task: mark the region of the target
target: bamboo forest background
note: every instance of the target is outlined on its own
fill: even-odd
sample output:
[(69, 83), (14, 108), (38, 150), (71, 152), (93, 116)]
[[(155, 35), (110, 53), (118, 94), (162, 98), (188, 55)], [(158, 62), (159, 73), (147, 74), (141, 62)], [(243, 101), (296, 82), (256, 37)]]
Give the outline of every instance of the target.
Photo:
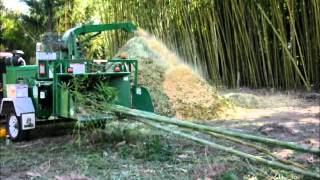
[[(320, 83), (320, 0), (314, 0), (127, 0), (123, 1), (115, 0), (44, 0), (40, 1), (24, 0), (31, 7), (29, 16), (19, 19), (26, 27), (30, 27), (29, 32), (36, 40), (42, 32), (53, 30), (61, 34), (67, 29), (79, 24), (100, 22), (106, 23), (130, 21), (159, 38), (179, 55), (184, 61), (192, 66), (213, 84), (231, 87), (245, 86), (254, 88), (267, 87), (273, 87), (279, 89), (291, 89), (296, 88), (319, 89)], [(112, 55), (123, 45), (128, 38), (123, 33), (115, 32), (111, 34), (104, 34), (88, 46), (88, 57), (93, 58), (101, 58)]]

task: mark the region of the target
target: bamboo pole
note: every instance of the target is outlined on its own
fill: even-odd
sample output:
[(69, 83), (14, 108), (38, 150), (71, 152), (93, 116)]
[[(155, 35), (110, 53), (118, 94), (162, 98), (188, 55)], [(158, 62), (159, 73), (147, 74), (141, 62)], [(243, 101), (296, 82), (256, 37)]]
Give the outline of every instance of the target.
[(158, 123), (155, 123), (151, 121), (142, 119), (135, 119), (155, 128), (174, 134), (185, 138), (188, 139), (192, 140), (201, 144), (207, 145), (213, 148), (233, 154), (234, 154), (241, 157), (246, 158), (254, 162), (262, 163), (273, 167), (283, 169), (297, 173), (312, 177), (320, 178), (320, 175), (312, 172), (310, 171), (306, 171), (299, 168), (290, 166), (277, 162), (267, 160), (260, 157), (259, 157), (236, 150), (231, 147), (226, 147), (209, 141), (204, 139), (199, 138), (194, 136), (180, 131), (175, 129), (170, 128), (163, 126)]
[(238, 132), (229, 130), (219, 127), (212, 127), (198, 124), (187, 121), (184, 121), (173, 118), (157, 115), (156, 114), (129, 108), (121, 106), (116, 105), (111, 107), (111, 109), (115, 112), (121, 113), (132, 116), (137, 117), (144, 118), (157, 121), (158, 122), (160, 122), (172, 124), (182, 127), (199, 130), (202, 131), (206, 131), (213, 132), (225, 135), (249, 140), (270, 145), (274, 145), (280, 147), (299, 151), (304, 152), (308, 152), (320, 155), (320, 150), (319, 148), (315, 148), (309, 147), (305, 145), (301, 145), (291, 142), (286, 142), (274, 139), (259, 136), (248, 134)]
[(205, 133), (211, 136), (222, 139), (229, 140), (229, 141), (237, 143), (248, 147), (253, 148), (260, 152), (264, 153), (269, 156), (285, 164), (288, 164), (302, 169), (306, 169), (306, 167), (304, 165), (294, 162), (288, 160), (282, 159), (273, 154), (267, 149), (263, 147), (259, 146), (255, 144), (246, 142), (236, 138), (230, 137), (220, 134), (211, 132), (203, 131), (203, 133)]
[(310, 83), (311, 82), (308, 82), (306, 77), (304, 77), (299, 68), (297, 63), (295, 59), (290, 52), (287, 46), (287, 42), (286, 44), (283, 39), (270, 20), (263, 9), (262, 8), (260, 4), (257, 5), (259, 11), (260, 11), (262, 15), (271, 27), (274, 32), (276, 36), (279, 40), (281, 44), (284, 49), (284, 50), (288, 56), (289, 59), (292, 63), (293, 64), (296, 71), (300, 77), (304, 84), (307, 90), (309, 91), (311, 90)]
[[(236, 138), (226, 136), (221, 134), (205, 131), (199, 131), (205, 134), (207, 134), (211, 136), (216, 138), (223, 139), (236, 143), (249, 147), (255, 149), (260, 152), (265, 154), (277, 160), (282, 163), (294, 166), (298, 168), (305, 169), (307, 168), (304, 165), (291, 161), (283, 159), (280, 158), (273, 154), (267, 149), (265, 148), (252, 143), (246, 142)], [(135, 119), (138, 120), (139, 122), (139, 119)]]

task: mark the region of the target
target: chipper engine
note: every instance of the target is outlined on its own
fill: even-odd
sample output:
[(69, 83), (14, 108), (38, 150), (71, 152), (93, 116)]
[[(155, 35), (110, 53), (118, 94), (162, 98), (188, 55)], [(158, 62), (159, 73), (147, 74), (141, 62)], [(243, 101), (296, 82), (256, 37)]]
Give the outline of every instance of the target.
[(16, 141), (24, 139), (32, 129), (36, 128), (37, 121), (49, 121), (59, 119), (64, 119), (77, 120), (83, 122), (94, 120), (107, 120), (111, 118), (111, 114), (104, 114), (91, 116), (78, 114), (75, 110), (76, 104), (74, 96), (66, 88), (62, 88), (61, 84), (70, 82), (74, 77), (85, 77), (92, 80), (89, 82), (95, 82), (102, 79), (107, 82), (109, 86), (116, 88), (117, 99), (114, 104), (145, 111), (153, 112), (153, 106), (151, 98), (146, 88), (138, 85), (138, 61), (133, 59), (115, 58), (106, 61), (102, 64), (95, 63), (94, 61), (85, 59), (81, 47), (80, 37), (86, 34), (94, 34), (84, 39), (87, 41), (98, 35), (103, 31), (116, 30), (123, 30), (129, 33), (135, 32), (136, 28), (132, 23), (119, 23), (115, 24), (85, 25), (76, 27), (69, 30), (60, 38), (44, 38), (44, 41), (36, 44), (36, 65), (29, 65), (21, 64), (17, 65), (11, 64), (5, 65), (2, 72), (3, 88), (3, 98), (1, 99), (0, 114), (5, 116), (6, 132), (11, 140)]

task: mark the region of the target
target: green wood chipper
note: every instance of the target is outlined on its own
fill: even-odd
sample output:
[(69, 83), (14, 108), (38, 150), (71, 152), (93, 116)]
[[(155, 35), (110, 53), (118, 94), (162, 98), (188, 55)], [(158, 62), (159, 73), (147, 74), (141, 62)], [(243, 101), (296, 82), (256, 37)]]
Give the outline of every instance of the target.
[(106, 120), (111, 118), (111, 114), (91, 115), (80, 115), (75, 111), (76, 103), (72, 94), (65, 88), (61, 87), (61, 84), (70, 82), (74, 77), (85, 77), (89, 79), (91, 83), (101, 80), (107, 81), (108, 85), (115, 88), (118, 98), (114, 104), (146, 111), (153, 112), (153, 106), (151, 98), (146, 88), (142, 87), (138, 84), (138, 61), (133, 59), (117, 58), (106, 60), (99, 64), (91, 60), (85, 59), (81, 49), (84, 41), (87, 41), (104, 31), (121, 30), (130, 33), (134, 32), (136, 28), (132, 23), (119, 23), (115, 24), (82, 25), (68, 30), (61, 38), (52, 36), (47, 36), (41, 43), (37, 43), (36, 48), (36, 65), (27, 65), (23, 66), (3, 63), (1, 72), (3, 88), (3, 96), (1, 101), (0, 112), (5, 117), (7, 133), (11, 140), (20, 140), (24, 139), (31, 129), (35, 128), (38, 121), (48, 121), (56, 119), (69, 119), (82, 121), (97, 120)]

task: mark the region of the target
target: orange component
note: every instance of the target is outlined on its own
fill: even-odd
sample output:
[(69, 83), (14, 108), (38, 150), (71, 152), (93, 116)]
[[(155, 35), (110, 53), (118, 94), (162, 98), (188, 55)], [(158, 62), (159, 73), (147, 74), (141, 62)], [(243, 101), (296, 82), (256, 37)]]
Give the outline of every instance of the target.
[(0, 138), (5, 138), (7, 134), (7, 132), (6, 128), (0, 128)]
[(128, 54), (124, 53), (122, 53), (117, 56), (120, 57), (122, 59), (128, 59)]

